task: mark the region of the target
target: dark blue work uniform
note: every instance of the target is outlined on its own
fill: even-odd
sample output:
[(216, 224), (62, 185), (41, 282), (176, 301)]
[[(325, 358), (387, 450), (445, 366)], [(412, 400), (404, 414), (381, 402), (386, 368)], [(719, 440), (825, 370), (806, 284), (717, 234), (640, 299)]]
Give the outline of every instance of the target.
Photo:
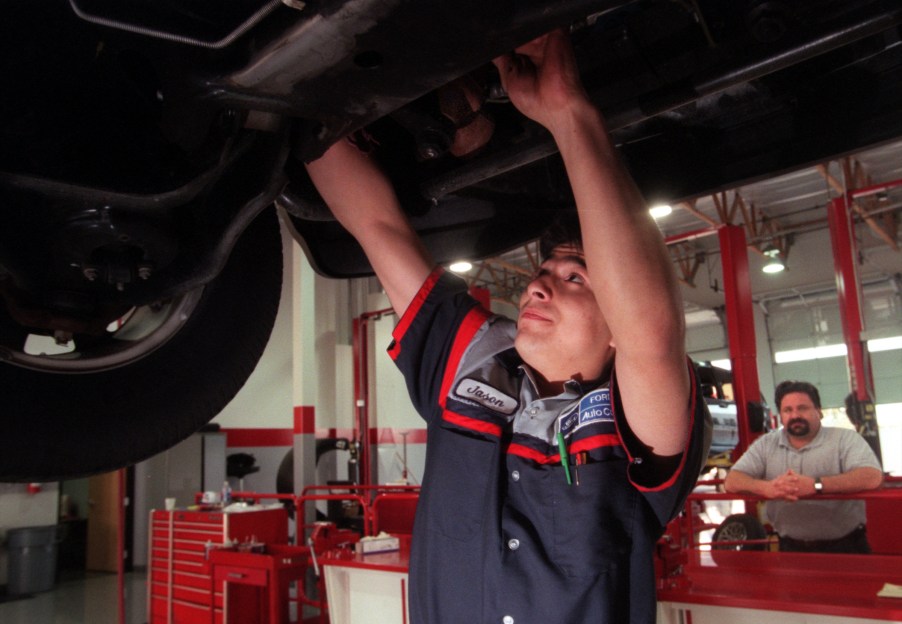
[[(415, 407), (427, 422), (428, 440), (426, 467), (414, 528), (410, 567), (410, 613), (413, 624), (581, 624), (654, 624), (656, 613), (653, 549), (667, 522), (679, 513), (706, 457), (711, 421), (703, 401), (693, 400), (690, 444), (671, 475), (643, 474), (643, 458), (649, 451), (634, 438), (619, 410), (616, 381), (612, 378), (586, 387), (571, 379), (560, 396), (541, 398), (513, 346), (515, 327), (511, 320), (488, 313), (469, 296), (464, 281), (437, 268), (428, 279), (397, 325), (389, 352), (404, 375)], [(569, 485), (557, 445), (558, 431), (563, 435), (573, 483)]]

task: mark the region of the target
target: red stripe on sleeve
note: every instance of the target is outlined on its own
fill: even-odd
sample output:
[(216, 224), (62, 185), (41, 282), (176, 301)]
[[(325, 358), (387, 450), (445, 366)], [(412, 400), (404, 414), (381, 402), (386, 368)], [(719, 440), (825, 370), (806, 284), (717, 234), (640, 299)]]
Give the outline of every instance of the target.
[(500, 437), (501, 433), (501, 428), (499, 425), (489, 422), (464, 416), (444, 409), (442, 416), (444, 420), (464, 428)]
[(400, 346), (401, 340), (415, 317), (416, 317), (423, 304), (434, 287), (444, 272), (444, 268), (439, 266), (434, 269), (427, 278), (414, 298), (408, 306), (392, 333), (393, 343), (388, 352), (390, 356), (393, 360), (397, 359), (400, 352)]
[(631, 483), (640, 491), (647, 492), (651, 492), (665, 490), (673, 485), (684, 470), (692, 440), (692, 433), (694, 425), (697, 399), (695, 373), (693, 366), (689, 363), (690, 387), (691, 394), (689, 404), (689, 420), (688, 425), (690, 434), (687, 439), (687, 444), (682, 453), (680, 464), (668, 480), (654, 487), (649, 488), (637, 484), (630, 478)]
[(440, 394), (440, 405), (444, 408), (446, 404), (446, 399), (449, 393), (461, 359), (475, 334), (491, 314), (479, 305), (469, 311), (458, 329), (446, 366)]

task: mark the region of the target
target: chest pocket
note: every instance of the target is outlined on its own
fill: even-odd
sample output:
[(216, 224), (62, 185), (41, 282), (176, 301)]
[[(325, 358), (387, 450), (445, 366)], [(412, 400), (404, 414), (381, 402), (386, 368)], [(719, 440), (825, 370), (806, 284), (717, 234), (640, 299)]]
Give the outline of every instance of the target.
[(580, 485), (559, 486), (554, 488), (553, 527), (554, 533), (552, 559), (565, 575), (573, 577), (595, 576), (601, 573), (610, 573), (622, 563), (625, 571), (631, 549), (632, 536), (641, 497), (625, 478), (626, 461), (605, 461), (579, 466)]
[(429, 497), (428, 528), (455, 540), (466, 541), (481, 533), (485, 516), (492, 505), (486, 504), (497, 497), (497, 492), (491, 488), (496, 482), (499, 447), (497, 440), (466, 431), (444, 422), (430, 432), (427, 469), (430, 473), (423, 490)]

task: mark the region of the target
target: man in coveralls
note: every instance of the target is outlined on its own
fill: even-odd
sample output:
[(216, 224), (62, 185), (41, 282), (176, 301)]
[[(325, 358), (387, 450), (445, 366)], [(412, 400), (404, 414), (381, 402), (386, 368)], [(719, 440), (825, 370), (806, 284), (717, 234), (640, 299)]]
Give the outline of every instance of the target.
[(428, 425), (428, 452), (411, 548), (410, 621), (419, 624), (505, 624), (654, 623), (656, 615), (653, 549), (667, 522), (680, 511), (705, 459), (711, 423), (685, 352), (682, 306), (669, 255), (633, 181), (619, 161), (600, 114), (583, 90), (568, 37), (556, 30), (494, 61), (511, 100), (521, 113), (546, 127), (555, 139), (571, 182), (582, 233), (554, 242), (521, 299), (518, 322), (490, 314), (469, 297), (464, 281), (436, 267), (404, 216), (392, 186), (368, 157), (348, 142), (340, 142), (307, 167), (313, 181), (337, 218), (361, 244), (400, 319), (389, 352), (406, 378), (412, 401)]

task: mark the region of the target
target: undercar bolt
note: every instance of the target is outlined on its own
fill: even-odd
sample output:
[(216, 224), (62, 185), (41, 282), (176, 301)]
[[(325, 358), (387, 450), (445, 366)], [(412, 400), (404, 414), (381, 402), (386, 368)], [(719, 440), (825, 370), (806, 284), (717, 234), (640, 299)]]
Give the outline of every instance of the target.
[(84, 266), (82, 269), (83, 276), (89, 281), (95, 281), (99, 275), (99, 271), (97, 267), (91, 266)]

